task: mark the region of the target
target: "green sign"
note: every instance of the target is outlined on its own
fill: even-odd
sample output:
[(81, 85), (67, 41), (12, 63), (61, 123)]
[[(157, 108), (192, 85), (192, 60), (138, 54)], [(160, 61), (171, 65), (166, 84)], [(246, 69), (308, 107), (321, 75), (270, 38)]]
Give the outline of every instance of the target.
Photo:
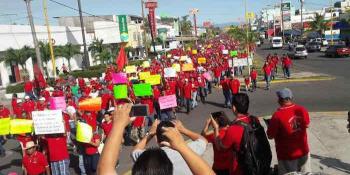
[(134, 92), (135, 96), (140, 97), (148, 96), (152, 96), (153, 94), (152, 89), (150, 84), (134, 84), (133, 87)]
[(238, 55), (238, 51), (230, 51), (230, 56), (233, 57), (237, 57)]
[(79, 92), (79, 86), (77, 85), (73, 86), (71, 88), (72, 93), (74, 96), (78, 96)]
[(127, 85), (117, 85), (116, 87), (116, 84), (113, 88), (114, 94), (115, 99), (123, 99), (128, 98), (127, 91)]
[(283, 3), (281, 4), (282, 8), (281, 7), (282, 11), (290, 11), (291, 7), (291, 3), (289, 2), (285, 2), (287, 3)]
[(127, 16), (125, 15), (119, 15), (118, 17), (119, 25), (120, 37), (122, 42), (128, 42), (129, 38), (128, 29), (127, 20)]
[(166, 41), (167, 37), (167, 31), (169, 31), (165, 28), (160, 28), (159, 27), (158, 32), (159, 37), (163, 42)]

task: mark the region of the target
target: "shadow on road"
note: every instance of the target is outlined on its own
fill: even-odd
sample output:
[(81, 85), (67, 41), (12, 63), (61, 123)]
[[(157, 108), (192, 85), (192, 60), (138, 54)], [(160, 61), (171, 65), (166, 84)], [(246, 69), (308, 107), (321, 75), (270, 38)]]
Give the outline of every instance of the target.
[(8, 169), (12, 167), (21, 167), (22, 165), (22, 159), (15, 159), (13, 160), (7, 164), (0, 166), (0, 170)]
[(206, 101), (207, 104), (218, 107), (222, 108), (225, 106), (221, 103), (219, 103), (210, 101)]
[(327, 157), (311, 154), (311, 157), (315, 159), (319, 159), (321, 164), (325, 165), (326, 166), (337, 170), (345, 173), (350, 174), (350, 164), (346, 163), (343, 162), (338, 159), (334, 158)]

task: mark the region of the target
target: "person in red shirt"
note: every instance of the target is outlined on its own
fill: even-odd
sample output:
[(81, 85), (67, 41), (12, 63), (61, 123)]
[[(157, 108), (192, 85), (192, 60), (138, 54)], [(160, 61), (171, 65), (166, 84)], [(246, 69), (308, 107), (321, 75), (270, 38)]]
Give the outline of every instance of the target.
[(251, 83), (250, 78), (249, 76), (245, 76), (244, 78), (245, 86), (245, 90), (246, 92), (251, 91), (250, 86)]
[(197, 98), (199, 85), (198, 80), (197, 80), (193, 77), (191, 78), (192, 90), (192, 109), (193, 109), (198, 106)]
[(50, 96), (51, 96), (49, 91), (45, 89), (43, 89), (42, 91), (41, 89), (40, 96), (45, 98), (45, 102), (48, 103), (50, 98)]
[(240, 92), (240, 81), (236, 78), (233, 77), (233, 78), (230, 83), (230, 89), (233, 96), (234, 96)]
[(50, 161), (50, 165), (51, 171), (53, 175), (60, 174), (70, 174), (69, 171), (69, 161), (70, 163), (69, 155), (67, 147), (67, 139), (65, 135), (61, 134), (54, 134), (50, 135), (44, 136), (47, 143), (48, 151), (48, 160)]
[(54, 89), (54, 91), (52, 93), (52, 97), (60, 97), (64, 96), (64, 92), (62, 91), (60, 87), (56, 86)]
[(36, 99), (34, 95), (33, 88), (34, 90), (33, 82), (29, 81), (26, 81), (24, 85), (24, 89), (25, 95), (30, 97), (30, 98), (34, 100)]
[(256, 69), (253, 67), (251, 71), (250, 75), (252, 86), (252, 91), (255, 91), (257, 87), (257, 78), (258, 74)]
[(102, 114), (112, 106), (113, 101), (113, 97), (111, 93), (111, 91), (110, 91), (105, 87), (103, 91), (101, 96), (102, 104), (101, 103)]
[(98, 134), (94, 134), (92, 138), (90, 143), (88, 143), (84, 144), (85, 149), (85, 153), (83, 156), (84, 160), (84, 164), (85, 170), (87, 174), (95, 174), (97, 170), (97, 167), (100, 155), (98, 151), (98, 146), (99, 148), (101, 138), (100, 137)]
[(284, 73), (284, 77), (289, 79), (290, 77), (290, 73), (291, 75), (290, 69), (292, 65), (292, 61), (289, 56), (288, 56), (284, 54), (283, 57), (282, 64), (282, 68)]
[(309, 127), (310, 121), (309, 115), (307, 110), (303, 107), (296, 104), (292, 101), (293, 97), (291, 89), (285, 88), (284, 89), (277, 91), (278, 102), (281, 107), (274, 113), (271, 119), (268, 123), (267, 136), (268, 134), (269, 139), (275, 139), (277, 157), (278, 161), (278, 168), (279, 174), (286, 174), (292, 172), (302, 172), (304, 173), (311, 172), (309, 153), (309, 147), (307, 133), (307, 128)]
[(226, 77), (228, 76), (224, 76), (220, 83), (220, 84), (222, 88), (223, 94), (225, 98), (225, 103), (224, 107), (227, 108), (225, 107), (230, 107), (231, 105), (231, 95), (232, 95), (230, 91), (230, 80)]
[(159, 101), (158, 103), (159, 98), (161, 95), (161, 93), (158, 86), (153, 86), (152, 90), (153, 92), (153, 106), (154, 106), (157, 117), (158, 119), (160, 116), (160, 110)]
[(266, 85), (266, 90), (269, 90), (270, 86), (271, 76), (271, 72), (272, 70), (268, 62), (266, 61), (263, 67), (263, 69)]
[(183, 90), (184, 98), (186, 104), (187, 114), (189, 114), (190, 110), (190, 106), (192, 95), (192, 83), (189, 82), (188, 79), (185, 79), (185, 82)]
[(198, 85), (198, 92), (200, 97), (203, 104), (205, 103), (206, 93), (206, 88), (205, 90), (206, 82), (206, 81), (204, 77), (203, 76), (199, 76), (197, 79)]
[(43, 110), (47, 109), (47, 105), (46, 100), (44, 97), (39, 98), (39, 101), (36, 102), (36, 110), (39, 111), (45, 111)]
[(106, 112), (104, 115), (104, 120), (101, 125), (102, 131), (103, 129), (102, 141), (105, 142), (105, 141), (109, 135), (112, 129), (113, 124), (112, 119), (112, 117), (110, 112)]
[[(214, 129), (215, 141), (215, 145), (219, 145), (219, 149), (228, 149), (234, 153), (233, 157), (230, 161), (230, 165), (229, 172), (230, 170), (230, 175), (243, 175), (244, 173), (242, 168), (239, 164), (238, 160), (239, 158), (237, 153), (240, 151), (242, 136), (243, 136), (244, 128), (243, 126), (235, 124), (228, 127), (226, 131), (225, 135), (222, 139), (220, 136), (220, 128), (218, 122), (216, 121), (212, 118), (211, 122)], [(240, 121), (249, 124), (251, 119), (250, 118), (248, 113), (249, 105), (249, 98), (247, 94), (239, 93), (232, 98), (232, 110), (236, 118), (234, 122)]]
[(10, 112), (8, 108), (4, 107), (4, 106), (1, 102), (0, 104), (0, 119), (7, 118), (9, 118), (10, 114)]
[(81, 118), (84, 120), (85, 120), (86, 123), (92, 127), (93, 131), (96, 131), (97, 127), (97, 114), (94, 112), (89, 111), (85, 111), (82, 116)]
[(17, 99), (18, 101), (17, 95), (15, 92), (12, 96), (11, 103), (13, 113), (14, 113), (16, 108), (17, 108)]
[(31, 119), (32, 110), (33, 112), (35, 109), (35, 102), (32, 100), (31, 100), (29, 96), (25, 96), (25, 101), (23, 103), (23, 109), (27, 114)]
[(46, 158), (42, 153), (36, 150), (36, 146), (33, 141), (31, 141), (26, 143), (25, 150), (26, 154), (24, 156), (22, 161), (24, 169), (24, 174), (29, 175), (37, 175), (44, 174), (49, 175), (51, 174), (47, 159)]
[[(212, 168), (216, 174), (217, 175), (228, 175), (231, 165), (231, 160), (233, 160), (233, 151), (229, 149), (219, 149), (219, 148), (215, 143), (215, 136), (213, 131), (209, 131), (209, 127), (212, 125), (211, 118), (209, 118), (206, 122), (206, 124), (202, 132), (202, 134), (208, 141), (208, 143), (212, 143), (213, 145), (214, 157), (213, 167)], [(214, 119), (218, 124), (219, 126), (219, 138), (222, 139), (225, 137), (227, 129), (229, 126), (230, 121), (224, 113), (222, 111), (220, 116), (215, 116)]]

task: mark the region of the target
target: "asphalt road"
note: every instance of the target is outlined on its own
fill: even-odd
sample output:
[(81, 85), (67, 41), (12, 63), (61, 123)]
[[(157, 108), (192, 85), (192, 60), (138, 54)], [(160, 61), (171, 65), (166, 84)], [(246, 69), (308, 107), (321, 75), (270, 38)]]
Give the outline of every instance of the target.
[[(325, 58), (322, 53), (316, 52), (318, 53), (310, 53), (308, 59), (304, 60), (294, 60), (294, 66), (292, 70), (313, 72), (318, 73), (326, 73), (336, 78), (335, 80), (314, 82), (291, 83), (273, 84), (271, 89), (267, 91), (260, 87), (255, 93), (249, 93), (251, 102), (250, 113), (253, 115), (260, 116), (271, 115), (278, 106), (275, 91), (284, 87), (288, 87), (293, 91), (295, 98), (294, 97), (295, 102), (304, 106), (310, 111), (344, 111), (350, 109), (350, 79), (346, 77), (350, 75), (350, 58)], [(182, 120), (185, 126), (197, 132), (200, 132), (206, 120), (211, 112), (220, 111), (224, 111), (231, 117), (233, 117), (230, 109), (223, 109), (223, 103), (224, 101), (221, 89), (214, 89), (212, 94), (209, 95), (206, 104), (201, 104), (188, 115), (181, 113), (178, 114), (178, 119)], [(19, 152), (15, 149), (18, 145), (13, 141), (9, 141), (6, 145), (6, 147), (9, 151), (7, 156), (4, 158), (0, 158), (0, 172), (4, 174), (10, 172), (20, 172), (21, 161)], [(132, 163), (129, 155), (132, 147), (123, 147), (120, 159), (120, 165), (118, 169), (118, 173), (123, 173), (131, 169)], [(264, 58), (268, 54), (276, 53), (280, 55), (288, 52), (285, 50), (270, 50), (263, 46), (256, 51), (256, 52)], [(72, 157), (71, 161), (72, 171), (71, 169), (72, 174), (78, 174), (76, 157)]]

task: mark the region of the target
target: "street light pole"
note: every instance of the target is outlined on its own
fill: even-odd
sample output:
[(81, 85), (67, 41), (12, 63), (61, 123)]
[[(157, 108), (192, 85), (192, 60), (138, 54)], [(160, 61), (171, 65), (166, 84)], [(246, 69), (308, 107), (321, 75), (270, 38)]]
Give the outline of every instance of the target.
[(40, 49), (39, 48), (39, 44), (37, 38), (34, 24), (33, 19), (31, 8), (31, 0), (23, 0), (25, 1), (28, 15), (29, 23), (30, 23), (31, 31), (33, 39), (33, 41), (35, 49), (37, 63), (41, 72), (43, 72), (42, 62), (41, 57)]
[(281, 18), (281, 24), (282, 38), (282, 43), (284, 43), (284, 21), (283, 10), (282, 3), (283, 5), (283, 0), (281, 0), (280, 3)]
[(56, 65), (54, 53), (53, 48), (51, 33), (48, 17), (47, 10), (47, 1), (45, 0), (43, 0), (43, 4), (44, 12), (45, 22), (47, 27), (48, 37), (48, 41), (50, 49), (50, 53), (52, 65), (52, 72), (55, 79), (56, 77), (56, 70), (55, 72)]
[(147, 28), (145, 24), (146, 19), (145, 21), (144, 5), (144, 0), (141, 0), (141, 10), (143, 25), (143, 33), (142, 31), (143, 35), (143, 40), (144, 46), (146, 57), (148, 57), (148, 48), (147, 43), (146, 28)]
[(301, 4), (300, 14), (301, 16), (301, 38), (303, 35), (304, 31), (303, 16), (303, 8), (304, 0), (300, 0)]
[(83, 60), (83, 67), (86, 68), (90, 66), (90, 64), (87, 48), (85, 34), (84, 24), (83, 19), (81, 7), (81, 0), (76, 0), (78, 1), (78, 5), (79, 11), (80, 20), (82, 35), (84, 49)]
[(245, 42), (246, 46), (247, 60), (248, 70), (248, 74), (250, 77), (250, 71), (251, 73), (249, 59), (250, 55), (249, 40), (249, 34), (250, 22), (250, 18), (248, 21), (247, 17), (248, 19), (247, 12), (247, 0), (244, 0), (245, 11), (244, 18), (245, 16), (246, 28), (246, 44)]
[(331, 30), (330, 28), (331, 32), (331, 45), (334, 45), (333, 28), (333, 0), (331, 0)]

